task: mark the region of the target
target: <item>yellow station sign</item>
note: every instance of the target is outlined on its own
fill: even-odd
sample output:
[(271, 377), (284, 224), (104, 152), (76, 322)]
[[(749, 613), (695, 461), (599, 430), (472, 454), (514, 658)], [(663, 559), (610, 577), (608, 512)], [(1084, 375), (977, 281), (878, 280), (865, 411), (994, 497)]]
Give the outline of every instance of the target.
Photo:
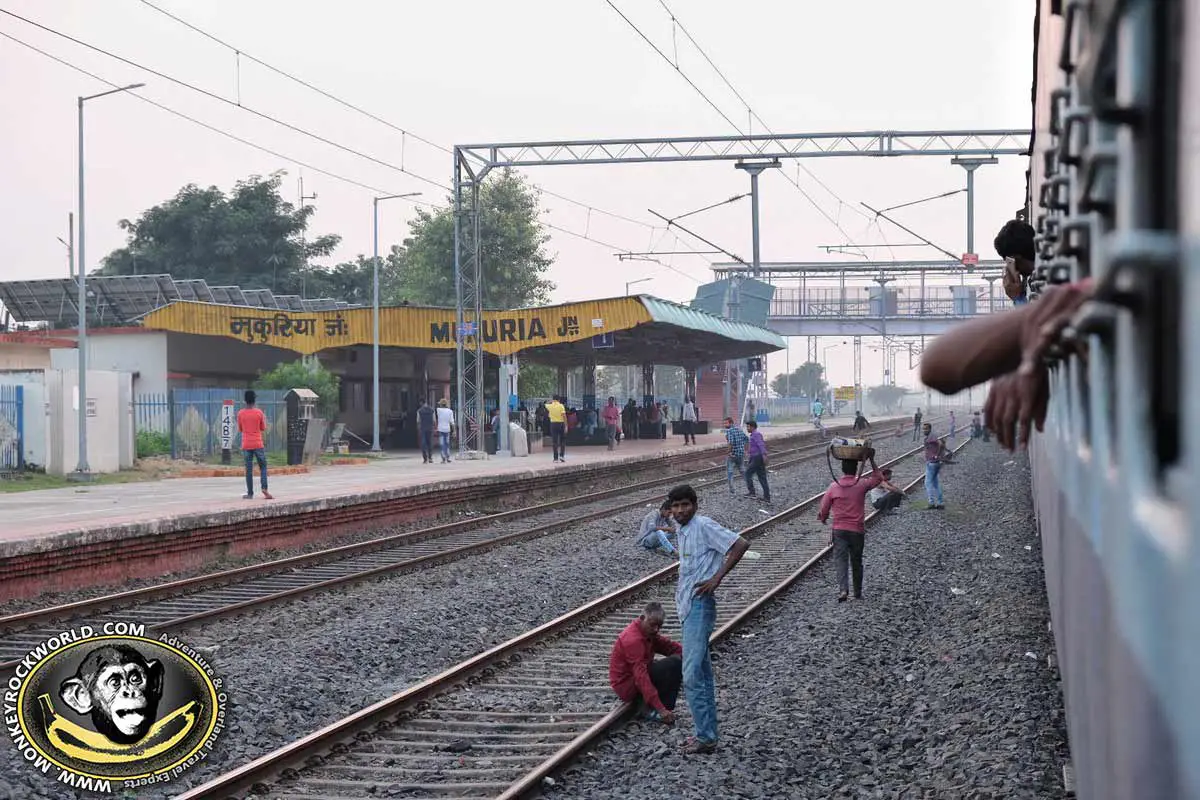
[[(182, 301), (178, 301), (149, 313), (142, 322), (146, 328), (173, 332), (234, 338), (250, 344), (268, 345), (308, 355), (327, 349), (372, 343), (372, 308), (362, 308), (315, 312), (287, 311)], [(588, 340), (597, 335), (614, 333), (652, 322), (651, 314), (635, 296), (519, 310), (484, 312), (482, 321), (466, 326), (462, 332), (465, 342), (473, 346), (477, 335), (482, 337), (484, 350), (495, 355), (509, 355), (541, 346)], [(454, 349), (459, 333), (454, 309), (415, 307), (395, 307), (380, 309), (380, 345), (416, 349)]]

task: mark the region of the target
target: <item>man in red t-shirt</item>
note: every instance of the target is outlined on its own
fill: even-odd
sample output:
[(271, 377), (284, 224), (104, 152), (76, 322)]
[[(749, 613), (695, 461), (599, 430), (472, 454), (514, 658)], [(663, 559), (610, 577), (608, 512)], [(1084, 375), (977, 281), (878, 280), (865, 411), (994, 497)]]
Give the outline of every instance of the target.
[(247, 390), (244, 395), (245, 407), (237, 413), (238, 429), (241, 435), (241, 440), (245, 463), (245, 474), (247, 491), (243, 499), (252, 499), (254, 495), (253, 488), (253, 465), (256, 460), (260, 468), (262, 496), (266, 499), (274, 499), (268, 491), (268, 470), (263, 436), (267, 430), (265, 416), (262, 410), (256, 407), (256, 393), (252, 390)]
[(825, 491), (817, 519), (825, 525), (832, 511), (833, 521), (831, 543), (834, 549), (834, 570), (839, 582), (838, 602), (846, 601), (849, 593), (848, 568), (852, 573), (855, 599), (862, 599), (863, 555), (865, 540), (865, 499), (868, 492), (881, 484), (890, 491), (900, 492), (875, 465), (874, 449), (868, 449), (868, 455), (872, 471), (867, 475), (859, 475), (860, 462), (853, 460), (842, 460), (842, 475)]
[[(620, 699), (630, 703), (640, 696), (648, 707), (646, 718), (669, 725), (674, 723), (674, 709), (682, 680), (682, 646), (658, 633), (664, 621), (665, 612), (661, 603), (651, 602), (646, 605), (642, 615), (628, 625), (615, 642), (610, 655), (610, 684)], [(656, 652), (668, 657), (654, 660)]]

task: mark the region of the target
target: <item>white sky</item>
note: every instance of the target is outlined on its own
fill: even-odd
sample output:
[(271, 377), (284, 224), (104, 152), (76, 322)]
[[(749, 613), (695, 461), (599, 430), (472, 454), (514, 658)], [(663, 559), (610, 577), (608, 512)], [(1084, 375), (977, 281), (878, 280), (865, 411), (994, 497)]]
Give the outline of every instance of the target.
[[(243, 50), (437, 144), (538, 139), (733, 134), (732, 128), (610, 8), (606, 0), (458, 0), (454, 2), (153, 0), (157, 4)], [(1023, 128), (1030, 123), (1033, 0), (741, 0), (666, 0), (674, 12), (762, 119), (777, 132)], [(285, 189), (295, 203), (301, 171), (307, 194), (316, 193), (313, 233), (341, 233), (344, 243), (330, 263), (371, 251), (371, 193), (224, 138), (126, 95), (87, 104), (87, 267), (125, 241), (116, 223), (170, 197), (186, 182), (230, 188), (241, 177), (286, 169)], [(242, 59), (239, 82), (235, 54), (135, 0), (0, 0), (0, 7), (236, 101), (267, 113), (415, 173), (448, 184), (451, 158)], [(66, 216), (76, 205), (76, 96), (104, 91), (104, 85), (0, 37), (0, 238), (6, 245), (0, 280), (66, 276)], [(627, 223), (548, 196), (546, 221), (622, 249), (686, 249), (652, 225), (649, 207), (670, 217), (748, 191), (748, 179), (729, 163), (538, 168), (529, 174), (544, 188), (645, 223)], [(392, 193), (424, 191), (424, 200), (443, 203), (443, 192), (413, 177), (314, 141), (0, 14), (0, 30), (118, 83), (146, 82), (143, 95), (285, 155)], [(861, 200), (880, 208), (963, 187), (966, 176), (945, 157), (887, 159), (809, 159), (804, 164), (841, 198), (841, 202), (801, 172), (799, 183), (856, 243), (883, 243), (879, 229), (855, 212)], [(556, 301), (623, 294), (626, 281), (652, 277), (634, 290), (686, 302), (711, 274), (703, 257), (673, 257), (670, 268), (643, 262), (618, 262), (611, 247), (554, 232)], [(761, 182), (762, 260), (840, 260), (817, 247), (846, 240), (784, 177), (767, 172)], [(1025, 161), (1013, 156), (976, 172), (976, 251), (992, 259), (992, 235), (1023, 201)], [(965, 194), (897, 212), (900, 221), (955, 253), (966, 250)], [(683, 224), (748, 260), (750, 253), (750, 203), (743, 201), (691, 218)], [(747, 110), (677, 30), (679, 67), (740, 126), (747, 127)], [(613, 0), (654, 41), (674, 58), (671, 18), (657, 0)], [(405, 236), (411, 205), (396, 200), (382, 206), (381, 251)], [(831, 382), (852, 382), (851, 347), (828, 351)], [(881, 358), (864, 347), (864, 384), (879, 383)], [(914, 240), (884, 221), (884, 236), (892, 243)], [(791, 366), (804, 360), (805, 340), (792, 339)], [(934, 256), (932, 251), (903, 247), (896, 258)], [(783, 353), (771, 358), (770, 374), (784, 371)], [(898, 382), (914, 382), (901, 356)]]

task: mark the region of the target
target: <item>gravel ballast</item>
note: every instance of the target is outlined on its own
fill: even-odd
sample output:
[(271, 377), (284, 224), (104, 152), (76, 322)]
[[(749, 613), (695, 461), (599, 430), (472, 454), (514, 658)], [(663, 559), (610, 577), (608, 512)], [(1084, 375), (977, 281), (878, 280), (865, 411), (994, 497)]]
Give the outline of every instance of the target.
[[(670, 563), (666, 558), (634, 545), (635, 527), (648, 509), (639, 508), (526, 543), (512, 545), (421, 572), (357, 585), (187, 630), (181, 638), (209, 652), (229, 691), (228, 725), (213, 754), (168, 786), (139, 791), (138, 797), (170, 797), (393, 694), (430, 675)], [(732, 528), (743, 528), (823, 489), (831, 478), (824, 457), (771, 473), (774, 504), (770, 507), (743, 497), (744, 482), (733, 496), (722, 486), (702, 491), (702, 509)], [(56, 798), (76, 796), (18, 762), (14, 747), (0, 748), (0, 800), (9, 789), (13, 798)], [(880, 460), (912, 447), (907, 439), (879, 441)], [(914, 459), (898, 468), (898, 476), (917, 473)]]
[(545, 796), (559, 798), (1062, 798), (1062, 768), (1068, 753), (1057, 669), (1047, 661), (1053, 650), (1038, 539), (1032, 516), (1027, 461), (976, 441), (942, 472), (947, 510), (926, 511), (922, 487), (898, 514), (882, 519), (867, 533), (864, 600), (838, 604), (832, 567), (827, 560), (752, 623), (718, 648), (715, 659), (721, 739), (717, 753), (685, 759), (677, 749), (692, 727), (686, 709), (674, 729), (632, 722), (605, 740), (559, 777)]

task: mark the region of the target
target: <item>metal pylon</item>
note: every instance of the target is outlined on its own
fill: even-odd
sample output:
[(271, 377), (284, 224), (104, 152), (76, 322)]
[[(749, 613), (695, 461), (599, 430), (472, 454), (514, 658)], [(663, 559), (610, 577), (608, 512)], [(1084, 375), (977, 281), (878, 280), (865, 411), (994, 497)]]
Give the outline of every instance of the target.
[(862, 410), (865, 392), (862, 386), (862, 340), (860, 336), (854, 336), (853, 343), (854, 379), (856, 410)]
[(471, 451), (483, 451), (481, 436), (484, 417), (484, 362), (481, 282), (480, 185), (487, 170), (474, 173), (459, 149), (455, 147), (454, 192), (454, 225), (455, 229), (454, 256), (456, 301), (456, 322), (457, 412), (460, 456)]
[(807, 339), (807, 354), (806, 363), (818, 363), (818, 338), (814, 336), (809, 336)]

